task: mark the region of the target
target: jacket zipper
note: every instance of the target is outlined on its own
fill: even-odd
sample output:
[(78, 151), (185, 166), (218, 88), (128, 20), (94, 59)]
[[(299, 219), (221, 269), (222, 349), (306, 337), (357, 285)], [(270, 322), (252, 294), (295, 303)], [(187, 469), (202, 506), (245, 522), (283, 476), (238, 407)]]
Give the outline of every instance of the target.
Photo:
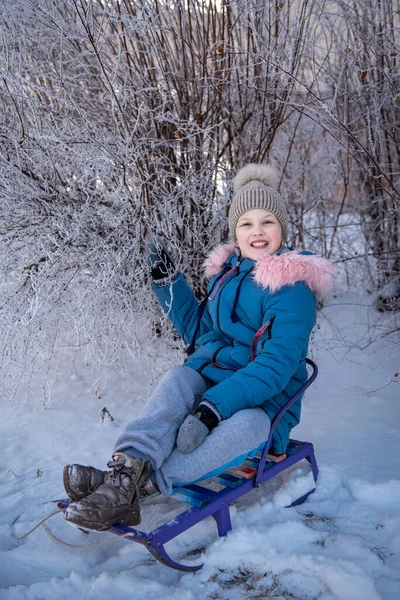
[(215, 289), (214, 291), (213, 289), (212, 295), (209, 296), (208, 299), (210, 301), (214, 300), (219, 289), (224, 280), (231, 274), (232, 274), (240, 263), (237, 263), (236, 265), (221, 277)]
[(275, 319), (275, 315), (274, 317), (273, 315), (269, 321), (269, 324), (267, 328), (268, 334), (267, 340), (264, 340), (262, 343), (261, 348), (264, 349), (265, 343), (272, 338), (272, 326)]
[(250, 361), (253, 361), (255, 357), (255, 352), (257, 343), (259, 339), (267, 329), (268, 333), (268, 340), (271, 339), (272, 335), (272, 325), (275, 318), (275, 316), (273, 316), (257, 331), (252, 340), (251, 347), (251, 352)]

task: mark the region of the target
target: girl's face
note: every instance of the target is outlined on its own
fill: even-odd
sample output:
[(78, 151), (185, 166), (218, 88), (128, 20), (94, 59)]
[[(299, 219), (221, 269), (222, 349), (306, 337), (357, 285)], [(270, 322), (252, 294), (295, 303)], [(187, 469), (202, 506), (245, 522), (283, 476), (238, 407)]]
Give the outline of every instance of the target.
[(272, 213), (263, 209), (251, 209), (241, 215), (236, 226), (236, 244), (240, 249), (242, 257), (257, 261), (265, 255), (271, 255), (278, 251), (282, 244), (282, 228), (276, 216)]

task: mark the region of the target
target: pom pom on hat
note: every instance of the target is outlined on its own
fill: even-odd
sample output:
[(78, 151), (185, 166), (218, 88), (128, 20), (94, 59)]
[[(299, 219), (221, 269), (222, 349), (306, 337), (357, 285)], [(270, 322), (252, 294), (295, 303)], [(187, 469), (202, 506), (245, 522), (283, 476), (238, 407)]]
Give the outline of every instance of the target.
[(235, 233), (238, 220), (243, 213), (253, 209), (263, 209), (271, 212), (276, 216), (282, 228), (283, 240), (287, 239), (288, 217), (285, 205), (281, 197), (278, 192), (279, 178), (274, 168), (270, 165), (257, 164), (251, 163), (240, 169), (234, 179), (234, 193), (228, 216), (230, 233), (233, 240), (235, 240)]
[(279, 178), (274, 168), (270, 165), (257, 164), (251, 163), (240, 169), (233, 180), (234, 190), (235, 194), (243, 186), (252, 181), (258, 181), (271, 188), (277, 191), (279, 183)]

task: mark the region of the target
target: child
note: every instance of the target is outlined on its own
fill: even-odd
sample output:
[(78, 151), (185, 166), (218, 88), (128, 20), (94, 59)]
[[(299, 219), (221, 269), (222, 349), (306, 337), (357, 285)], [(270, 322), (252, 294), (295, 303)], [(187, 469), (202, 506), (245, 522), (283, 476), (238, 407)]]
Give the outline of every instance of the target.
[[(308, 253), (298, 253), (285, 246), (288, 222), (286, 209), (277, 191), (276, 175), (270, 166), (249, 164), (240, 170), (234, 179), (234, 193), (229, 212), (229, 230), (234, 244), (220, 245), (206, 260), (206, 275), (210, 277), (207, 300), (199, 306), (182, 274), (176, 272), (171, 258), (160, 241), (149, 243), (147, 251), (153, 279), (153, 288), (162, 307), (192, 352), (183, 365), (169, 370), (162, 379), (139, 418), (128, 424), (117, 439), (108, 472), (79, 465), (67, 465), (64, 469), (64, 485), (72, 501), (65, 515), (69, 521), (88, 528), (104, 531), (116, 522), (134, 526), (140, 522), (139, 501), (159, 492), (170, 496), (174, 485), (196, 481), (223, 471), (230, 466), (241, 464), (249, 453), (256, 451), (267, 439), (271, 421), (287, 400), (300, 388), (307, 378), (306, 361), (309, 337), (316, 321), (316, 300), (330, 289), (332, 280), (331, 266), (326, 260)], [(301, 403), (300, 398), (282, 418), (274, 434), (272, 453), (281, 454), (285, 452), (291, 428), (299, 422)]]

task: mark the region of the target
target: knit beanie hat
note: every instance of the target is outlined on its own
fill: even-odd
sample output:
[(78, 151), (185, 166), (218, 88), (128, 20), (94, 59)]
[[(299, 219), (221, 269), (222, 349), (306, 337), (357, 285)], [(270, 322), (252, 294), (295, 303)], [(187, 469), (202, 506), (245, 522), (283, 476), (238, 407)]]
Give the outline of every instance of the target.
[(238, 220), (242, 214), (251, 209), (262, 209), (267, 210), (274, 214), (281, 225), (283, 233), (283, 240), (285, 241), (287, 237), (288, 221), (288, 216), (283, 200), (277, 191), (279, 179), (273, 167), (269, 165), (257, 164), (248, 164), (239, 170), (234, 179), (234, 192), (228, 215), (230, 235), (234, 241), (235, 237), (235, 231)]

